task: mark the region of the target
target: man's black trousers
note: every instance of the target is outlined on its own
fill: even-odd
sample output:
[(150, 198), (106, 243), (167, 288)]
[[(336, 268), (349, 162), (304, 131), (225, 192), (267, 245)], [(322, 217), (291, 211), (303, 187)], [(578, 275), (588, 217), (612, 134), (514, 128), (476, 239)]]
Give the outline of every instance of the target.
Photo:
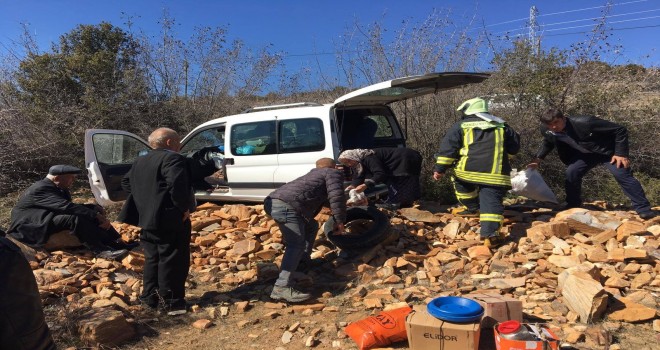
[(112, 243), (121, 237), (114, 228), (106, 229), (99, 227), (98, 223), (90, 219), (75, 215), (55, 215), (52, 220), (49, 229), (49, 235), (64, 230), (69, 230), (89, 249), (96, 252), (108, 249), (107, 244)]
[(565, 183), (566, 201), (570, 207), (578, 207), (582, 205), (582, 180), (587, 172), (598, 165), (602, 164), (614, 177), (627, 197), (631, 200), (633, 209), (639, 213), (647, 212), (651, 210), (651, 206), (640, 183), (634, 176), (630, 168), (619, 168), (615, 165), (610, 163), (610, 159), (601, 156), (591, 155), (583, 155), (573, 158), (567, 166)]
[(143, 291), (139, 299), (150, 307), (155, 307), (162, 303), (167, 307), (174, 307), (185, 306), (185, 282), (188, 274), (190, 263), (190, 221), (185, 221), (183, 231), (149, 231), (143, 230), (141, 234), (141, 244), (144, 250), (145, 260), (143, 275)]

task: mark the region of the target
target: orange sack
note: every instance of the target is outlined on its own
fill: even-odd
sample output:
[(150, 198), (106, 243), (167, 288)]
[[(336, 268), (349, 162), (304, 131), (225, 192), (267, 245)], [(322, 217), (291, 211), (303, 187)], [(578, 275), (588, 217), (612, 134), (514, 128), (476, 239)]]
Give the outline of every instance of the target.
[(352, 338), (360, 350), (364, 350), (376, 347), (386, 346), (392, 343), (400, 341), (407, 340), (405, 325), (406, 316), (413, 310), (409, 307), (400, 308), (381, 312), (377, 315), (368, 317), (350, 324), (344, 330), (346, 334)]

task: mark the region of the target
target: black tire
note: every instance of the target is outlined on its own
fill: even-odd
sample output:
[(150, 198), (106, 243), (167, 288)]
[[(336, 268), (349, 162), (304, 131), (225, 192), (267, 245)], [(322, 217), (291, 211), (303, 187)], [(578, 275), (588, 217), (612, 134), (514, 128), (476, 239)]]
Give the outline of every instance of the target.
[(358, 235), (335, 235), (332, 230), (335, 224), (333, 216), (325, 223), (324, 230), (326, 237), (336, 246), (342, 249), (349, 250), (361, 250), (373, 247), (385, 240), (390, 234), (390, 221), (388, 216), (373, 206), (362, 206), (358, 207), (350, 207), (347, 211), (347, 222), (360, 219), (365, 219), (374, 221), (370, 229)]

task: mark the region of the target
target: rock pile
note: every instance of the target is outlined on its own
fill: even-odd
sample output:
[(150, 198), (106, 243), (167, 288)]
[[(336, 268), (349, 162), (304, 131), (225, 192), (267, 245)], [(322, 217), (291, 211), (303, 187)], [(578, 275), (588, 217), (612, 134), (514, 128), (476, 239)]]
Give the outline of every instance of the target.
[[(203, 330), (211, 326), (214, 318), (224, 317), (230, 312), (244, 312), (256, 302), (262, 303), (265, 319), (292, 312), (306, 314), (371, 309), (395, 308), (408, 303), (419, 303), (440, 295), (461, 295), (476, 292), (493, 292), (512, 295), (522, 301), (526, 320), (550, 323), (566, 342), (595, 348), (607, 344), (613, 349), (611, 334), (628, 322), (658, 329), (658, 292), (660, 288), (660, 218), (643, 221), (631, 212), (577, 209), (558, 212), (532, 206), (511, 206), (505, 213), (506, 220), (504, 229), (509, 235), (509, 243), (492, 252), (480, 243), (478, 219), (414, 209), (401, 209), (391, 217), (392, 238), (358, 255), (341, 252), (320, 234), (313, 253), (312, 268), (294, 275), (299, 284), (323, 294), (317, 304), (293, 306), (268, 302), (268, 288), (277, 275), (284, 248), (280, 232), (274, 221), (265, 215), (261, 205), (217, 205), (208, 203), (200, 206), (192, 216), (191, 261), (190, 285), (205, 286), (212, 308), (193, 307), (203, 315), (192, 326)], [(68, 304), (67, 310), (80, 310), (84, 317), (78, 328), (82, 339), (88, 342), (115, 345), (133, 337), (135, 313), (140, 309), (137, 298), (141, 288), (141, 270), (145, 259), (137, 248), (121, 261), (107, 261), (61, 251), (37, 252), (31, 262), (44, 302), (48, 304), (64, 297)], [(310, 348), (321, 343), (339, 347), (347, 340), (336, 324), (334, 329), (325, 333), (316, 328), (299, 336)], [(135, 240), (140, 230), (129, 225), (114, 223), (126, 241)], [(218, 291), (231, 291), (250, 295), (250, 301), (243, 301)], [(290, 342), (297, 330), (286, 329), (282, 337), (282, 344)], [(316, 218), (321, 224), (328, 219), (328, 211), (322, 211)], [(238, 327), (250, 327), (249, 320)]]

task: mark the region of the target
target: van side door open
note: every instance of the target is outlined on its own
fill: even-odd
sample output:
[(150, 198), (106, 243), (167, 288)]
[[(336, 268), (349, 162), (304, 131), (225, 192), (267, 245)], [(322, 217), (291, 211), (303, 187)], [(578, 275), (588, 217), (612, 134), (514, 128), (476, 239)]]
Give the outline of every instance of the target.
[(121, 187), (121, 180), (130, 169), (134, 160), (139, 156), (145, 154), (151, 149), (147, 143), (136, 135), (124, 131), (97, 129), (86, 130), (85, 139), (85, 162), (91, 189), (98, 203), (103, 206), (108, 204), (126, 199), (127, 194)]

